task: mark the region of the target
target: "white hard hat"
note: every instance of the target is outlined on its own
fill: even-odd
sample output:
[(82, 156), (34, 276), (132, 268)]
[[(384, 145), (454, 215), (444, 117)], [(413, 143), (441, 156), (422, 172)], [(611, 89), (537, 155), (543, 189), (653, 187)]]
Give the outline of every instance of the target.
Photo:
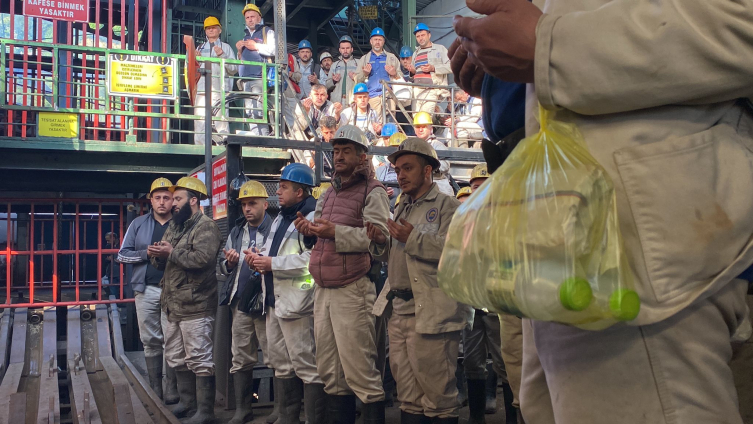
[(319, 59), (320, 64), (324, 59), (328, 58), (332, 59), (332, 55), (328, 52), (324, 51), (326, 52), (321, 53)]

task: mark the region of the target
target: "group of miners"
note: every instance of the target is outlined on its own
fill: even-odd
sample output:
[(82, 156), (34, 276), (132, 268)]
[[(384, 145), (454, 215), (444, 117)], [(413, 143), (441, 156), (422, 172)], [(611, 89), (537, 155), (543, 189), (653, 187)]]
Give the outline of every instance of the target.
[[(268, 192), (260, 182), (251, 180), (241, 186), (236, 200), (242, 214), (230, 231), (224, 248), (219, 227), (200, 210), (207, 193), (205, 185), (197, 178), (183, 177), (174, 184), (164, 178), (156, 179), (148, 192), (153, 210), (130, 223), (117, 259), (133, 266), (131, 277), (150, 386), (167, 403), (177, 403), (172, 413), (192, 424), (203, 424), (214, 420), (215, 376), (212, 333), (218, 305), (228, 305), (232, 315), (232, 374), (237, 408), (230, 424), (245, 424), (253, 418), (253, 372), (262, 351), (264, 364), (274, 370), (275, 410), (268, 422), (298, 424), (302, 404), (308, 424), (352, 424), (356, 417), (356, 398), (365, 424), (385, 423), (385, 402), (395, 389), (383, 383), (394, 377), (403, 423), (456, 423), (463, 398), (470, 404), (472, 424), (482, 424), (487, 410), (487, 352), (492, 353), (494, 372), (511, 383), (504, 383), (508, 423), (515, 422), (520, 366), (513, 357), (506, 370), (500, 352), (500, 326), (497, 316), (473, 309), (448, 297), (437, 285), (437, 268), (452, 215), (468, 193), (446, 194), (434, 180), (442, 164), (430, 142), (420, 137), (403, 138), (394, 152), (386, 158), (401, 191), (397, 201), (389, 201), (394, 192), (375, 178), (368, 138), (358, 126), (342, 125), (329, 139), (333, 149), (333, 176), (331, 184), (316, 186), (314, 171), (305, 164), (291, 163), (282, 170), (276, 194), (280, 209), (275, 218), (268, 214)], [(474, 190), (489, 176), (483, 164), (474, 169), (470, 190)], [(217, 271), (227, 278), (218, 286)], [(463, 366), (457, 370), (462, 343)]]
[[(355, 125), (363, 131), (371, 144), (378, 144), (380, 138), (390, 137), (385, 127), (391, 123), (400, 132), (410, 136), (416, 134), (415, 125), (431, 125), (430, 132), (445, 147), (456, 139), (459, 147), (479, 147), (483, 135), (482, 102), (459, 88), (448, 86), (448, 75), (452, 73), (447, 49), (441, 44), (432, 43), (430, 26), (419, 22), (413, 30), (418, 47), (415, 51), (404, 45), (397, 56), (385, 50), (386, 36), (383, 28), (375, 28), (370, 35), (371, 50), (358, 59), (354, 57), (354, 42), (350, 36), (341, 36), (338, 44), (339, 58), (336, 62), (330, 51), (322, 50), (316, 59), (311, 42), (303, 39), (298, 45), (297, 58), (289, 54), (287, 70), (281, 86), (284, 123), (287, 137), (300, 140), (311, 140), (322, 135), (325, 123), (336, 129), (344, 125)], [(277, 52), (274, 31), (263, 24), (259, 8), (251, 3), (242, 9), (246, 25), (244, 38), (235, 43), (236, 55), (230, 45), (219, 40), (223, 28), (217, 18), (209, 17), (203, 22), (207, 39), (197, 47), (197, 56), (241, 60), (243, 64), (224, 62), (224, 71), (220, 62), (212, 62), (212, 96), (215, 111), (223, 110), (217, 106), (236, 86), (243, 93), (245, 115), (257, 122), (248, 125), (251, 135), (270, 135), (269, 119), (263, 115), (262, 98), (274, 86), (271, 75), (263, 75), (262, 62), (273, 63)], [(199, 80), (194, 112), (197, 116), (204, 116), (205, 97), (203, 80)], [(229, 122), (216, 119), (213, 124), (217, 133), (212, 140), (220, 145), (229, 131)], [(195, 120), (194, 143), (204, 144), (205, 120)], [(300, 161), (306, 163), (308, 158), (300, 157)], [(440, 110), (445, 101), (448, 106)]]

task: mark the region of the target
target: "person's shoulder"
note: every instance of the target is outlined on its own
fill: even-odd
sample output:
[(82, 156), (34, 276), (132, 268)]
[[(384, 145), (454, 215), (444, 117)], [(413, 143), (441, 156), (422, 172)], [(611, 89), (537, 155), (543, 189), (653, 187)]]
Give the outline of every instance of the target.
[(153, 218), (152, 217), (151, 212), (149, 212), (145, 214), (137, 217), (131, 222), (130, 227), (136, 229), (148, 222), (148, 220)]

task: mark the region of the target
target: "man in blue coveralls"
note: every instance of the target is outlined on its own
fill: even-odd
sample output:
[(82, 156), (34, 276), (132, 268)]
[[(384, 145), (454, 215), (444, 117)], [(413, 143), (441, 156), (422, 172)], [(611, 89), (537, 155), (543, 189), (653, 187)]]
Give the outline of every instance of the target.
[(385, 34), (382, 28), (377, 27), (371, 33), (370, 43), (373, 49), (360, 58), (356, 64), (355, 81), (357, 83), (365, 82), (368, 88), (369, 94), (369, 103), (380, 117), (382, 114), (382, 89), (381, 80), (389, 81), (398, 79), (398, 71), (400, 68), (400, 63), (398, 59), (395, 55), (384, 50), (385, 39)]

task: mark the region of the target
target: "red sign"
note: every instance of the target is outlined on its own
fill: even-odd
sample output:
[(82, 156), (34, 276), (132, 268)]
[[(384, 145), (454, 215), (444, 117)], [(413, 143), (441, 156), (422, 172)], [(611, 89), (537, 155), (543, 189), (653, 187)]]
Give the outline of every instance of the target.
[(27, 16), (34, 17), (67, 21), (74, 22), (89, 22), (89, 0), (23, 0), (23, 14)]
[(217, 220), (227, 217), (227, 210), (228, 206), (227, 197), (227, 180), (226, 157), (222, 157), (214, 161), (212, 165), (212, 195), (213, 219)]

